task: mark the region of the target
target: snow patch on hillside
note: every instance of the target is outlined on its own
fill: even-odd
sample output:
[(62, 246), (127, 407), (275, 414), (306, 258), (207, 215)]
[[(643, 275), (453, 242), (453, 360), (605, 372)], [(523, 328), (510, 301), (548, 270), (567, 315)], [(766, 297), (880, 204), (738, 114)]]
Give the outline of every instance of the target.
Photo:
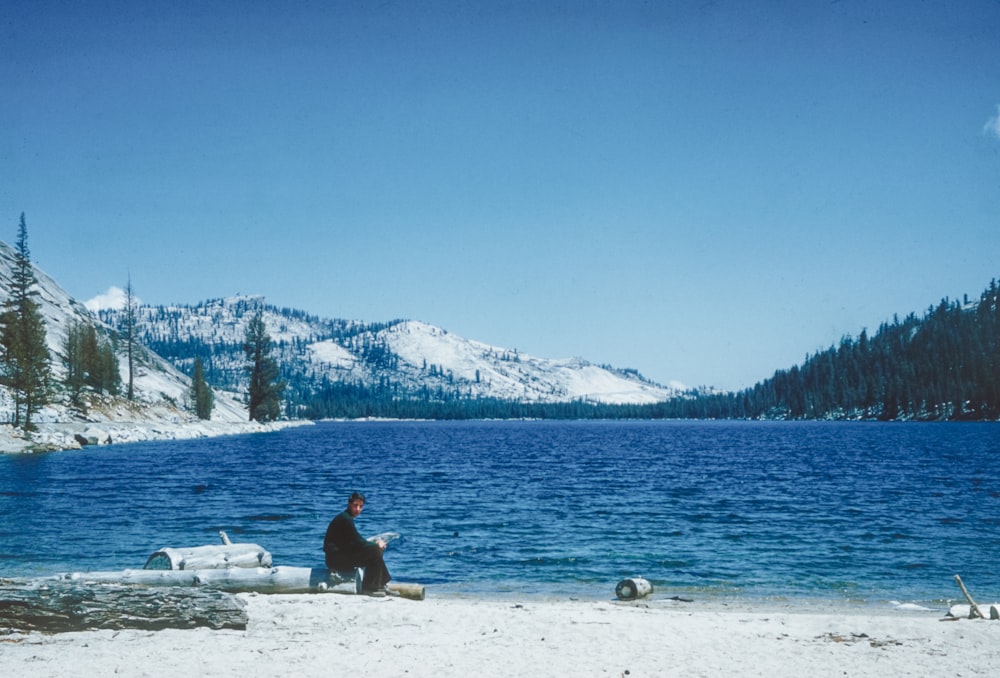
[(352, 353), (342, 346), (331, 340), (324, 340), (310, 345), (309, 350), (311, 353), (311, 360), (315, 362), (324, 363), (342, 369), (352, 369), (358, 361)]
[(406, 321), (386, 330), (384, 336), (389, 347), (412, 368), (426, 370), (425, 363), (454, 378), (480, 385), (486, 385), (492, 397), (548, 402), (567, 401), (580, 399), (613, 404), (636, 404), (660, 402), (676, 395), (672, 389), (627, 378), (579, 358), (555, 360), (542, 358), (464, 338), (428, 324), (417, 321)]

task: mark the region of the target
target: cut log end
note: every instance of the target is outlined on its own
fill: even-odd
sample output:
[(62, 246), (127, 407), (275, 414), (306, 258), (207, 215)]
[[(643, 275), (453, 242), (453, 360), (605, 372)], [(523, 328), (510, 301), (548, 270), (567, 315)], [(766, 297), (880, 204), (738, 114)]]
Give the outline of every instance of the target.
[(619, 581), (615, 589), (617, 598), (624, 601), (629, 601), (644, 597), (653, 592), (653, 588), (651, 584), (648, 580), (638, 577), (634, 577)]

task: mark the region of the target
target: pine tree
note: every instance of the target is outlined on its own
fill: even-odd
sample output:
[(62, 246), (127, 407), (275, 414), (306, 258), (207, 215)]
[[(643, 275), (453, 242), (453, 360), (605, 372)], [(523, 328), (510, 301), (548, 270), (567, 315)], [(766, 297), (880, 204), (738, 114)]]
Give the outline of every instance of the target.
[(134, 384), (135, 362), (137, 347), (138, 318), (135, 298), (130, 276), (129, 276), (126, 288), (126, 304), (124, 310), (124, 325), (127, 355), (128, 376), (127, 391), (126, 395), (129, 401), (134, 400)]
[(192, 400), (194, 403), (195, 412), (198, 418), (209, 421), (214, 404), (214, 395), (210, 387), (205, 380), (202, 362), (200, 356), (195, 359), (192, 381)]
[(69, 394), (72, 404), (81, 405), (80, 397), (86, 385), (86, 372), (83, 355), (83, 323), (76, 322), (71, 324), (67, 329), (67, 334), (63, 344), (63, 353), (62, 358), (66, 373), (64, 384)]
[(262, 313), (259, 309), (251, 319), (246, 330), (244, 348), (247, 358), (247, 370), (250, 375), (248, 395), (249, 415), (250, 420), (267, 421), (278, 419), (280, 412), (280, 398), (286, 384), (278, 380), (279, 372), (277, 363), (271, 355), (271, 340), (262, 317)]
[(110, 339), (105, 338), (101, 346), (99, 356), (100, 362), (101, 386), (109, 395), (116, 396), (120, 393), (121, 379), (119, 364), (117, 356), (116, 344), (117, 344), (116, 338), (112, 336)]
[(91, 323), (75, 322), (68, 329), (63, 345), (63, 363), (66, 369), (66, 376), (63, 382), (73, 403), (77, 405), (81, 404), (80, 396), (86, 387), (97, 393), (115, 395), (119, 392), (121, 380), (118, 361), (113, 340), (99, 336), (97, 329)]
[(34, 297), (39, 293), (34, 288), (37, 284), (30, 258), (25, 217), (22, 212), (20, 220), (10, 295), (0, 319), (0, 343), (4, 350), (2, 362), (2, 383), (10, 389), (15, 402), (13, 424), (27, 430), (33, 430), (32, 415), (48, 402), (51, 396), (50, 385), (50, 358), (46, 342), (46, 332), (39, 305)]

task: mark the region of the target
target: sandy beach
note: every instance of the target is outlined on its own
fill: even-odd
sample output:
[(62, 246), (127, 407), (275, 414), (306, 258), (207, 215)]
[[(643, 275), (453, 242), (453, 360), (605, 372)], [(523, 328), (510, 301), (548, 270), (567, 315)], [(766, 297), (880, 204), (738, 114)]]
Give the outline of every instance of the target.
[(334, 594), (278, 595), (244, 594), (249, 620), (246, 630), (91, 631), (46, 635), (32, 633), (0, 636), (0, 671), (11, 676), (158, 676), (166, 673), (183, 676), (471, 676), (673, 676), (975, 676), (1000, 666), (1000, 621), (968, 620), (941, 621), (944, 611), (794, 607), (686, 603), (649, 597), (635, 602), (525, 599), (434, 598), (431, 590), (424, 601)]

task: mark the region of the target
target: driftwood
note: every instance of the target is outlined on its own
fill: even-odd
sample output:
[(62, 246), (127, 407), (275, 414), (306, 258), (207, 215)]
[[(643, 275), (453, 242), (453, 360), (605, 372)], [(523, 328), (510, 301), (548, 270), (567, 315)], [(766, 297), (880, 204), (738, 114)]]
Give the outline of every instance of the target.
[(163, 548), (150, 555), (144, 567), (145, 569), (162, 570), (184, 570), (242, 568), (270, 567), (272, 563), (272, 555), (257, 544), (243, 543), (245, 544), (227, 544), (182, 548)]
[(425, 588), (423, 585), (412, 583), (390, 582), (387, 586), (390, 592), (407, 599), (422, 601), (425, 597)]
[[(975, 615), (986, 620), (986, 616), (971, 596), (967, 590), (959, 575), (955, 574), (954, 578), (959, 587), (970, 605), (972, 611), (974, 611)], [(970, 618), (973, 618), (973, 616), (970, 611)]]
[(224, 592), (185, 588), (152, 588), (111, 585), (80, 585), (75, 582), (52, 582), (47, 585), (32, 587), (0, 585), (0, 631), (37, 631), (51, 633), (97, 629), (155, 629), (207, 627), (214, 629), (246, 629), (247, 615), (243, 602), (234, 596)]
[(621, 580), (616, 587), (616, 596), (621, 600), (629, 601), (644, 597), (654, 591), (652, 585), (648, 580), (638, 577)]
[[(976, 619), (980, 618), (980, 613), (970, 605), (956, 604), (949, 607), (947, 615), (947, 619)], [(988, 618), (992, 620), (1000, 620), (1000, 603), (993, 603), (988, 605), (976, 605), (982, 613), (986, 611), (983, 608), (989, 609), (989, 614)]]
[(110, 584), (151, 586), (196, 587), (233, 593), (240, 592), (281, 593), (306, 593), (333, 590), (342, 585), (354, 592), (360, 592), (363, 573), (359, 570), (346, 573), (332, 572), (325, 568), (312, 568), (285, 566), (276, 566), (269, 568), (242, 568), (187, 570), (130, 570), (103, 572), (81, 572), (58, 575), (47, 579), (51, 581), (65, 581), (83, 585)]
[[(363, 568), (342, 572), (319, 568), (309, 568), (286, 566), (276, 566), (269, 568), (241, 568), (194, 570), (135, 570), (65, 573), (34, 581), (47, 585), (58, 585), (64, 583), (80, 586), (114, 585), (129, 586), (194, 588), (230, 593), (253, 592), (268, 594), (316, 593), (329, 592), (362, 593)], [(425, 600), (425, 586), (415, 583), (390, 582), (387, 588), (401, 597), (413, 600)]]
[(236, 567), (269, 567), (273, 564), (271, 554), (257, 544), (233, 544), (224, 530), (219, 532), (222, 544), (182, 548), (163, 548), (150, 555), (143, 569), (170, 570), (221, 569)]

